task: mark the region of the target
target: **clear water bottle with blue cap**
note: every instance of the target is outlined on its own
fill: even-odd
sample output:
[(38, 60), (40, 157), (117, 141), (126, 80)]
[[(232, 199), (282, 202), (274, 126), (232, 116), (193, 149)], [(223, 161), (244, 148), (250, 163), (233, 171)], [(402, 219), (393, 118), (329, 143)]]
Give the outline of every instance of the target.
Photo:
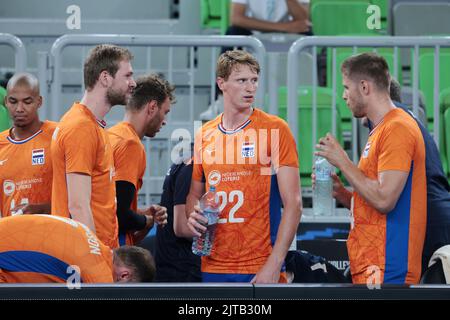
[(209, 256), (211, 252), (216, 230), (218, 220), (220, 211), (219, 210), (219, 206), (218, 195), (217, 197), (215, 186), (210, 186), (209, 191), (204, 194), (200, 200), (200, 207), (203, 212), (203, 214), (208, 220), (206, 227), (207, 228), (205, 232), (202, 232), (200, 237), (194, 237), (192, 245), (192, 252), (197, 255), (202, 256)]

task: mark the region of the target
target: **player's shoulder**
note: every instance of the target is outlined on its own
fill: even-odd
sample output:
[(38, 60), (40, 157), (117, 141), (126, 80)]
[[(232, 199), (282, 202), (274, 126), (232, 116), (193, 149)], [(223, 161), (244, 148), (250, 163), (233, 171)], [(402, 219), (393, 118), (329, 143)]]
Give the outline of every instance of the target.
[(132, 127), (128, 123), (120, 122), (108, 129), (107, 132), (110, 138), (111, 145), (116, 146), (114, 145), (143, 149), (143, 145), (141, 141)]
[(220, 124), (222, 117), (222, 113), (215, 118), (209, 121), (202, 125), (202, 130), (204, 131), (208, 130), (217, 129), (219, 124)]
[(92, 113), (84, 106), (76, 102), (63, 116), (57, 126), (62, 129), (69, 129), (88, 128), (95, 129), (99, 126)]
[(112, 144), (113, 149), (116, 150), (124, 150), (122, 151), (129, 153), (131, 157), (134, 154), (142, 152), (146, 152), (145, 151), (143, 144), (138, 140), (137, 140), (133, 137), (121, 137), (120, 139), (116, 140), (116, 142)]
[(93, 138), (96, 136), (100, 135), (99, 129), (100, 129), (99, 125), (94, 121), (87, 117), (76, 117), (78, 118), (61, 120), (57, 125), (56, 130), (58, 130), (58, 136), (60, 137), (69, 136), (73, 137), (78, 140), (82, 139), (82, 137), (86, 137)]
[(258, 126), (262, 128), (277, 129), (289, 130), (289, 127), (286, 121), (278, 116), (266, 112), (260, 109), (256, 108), (254, 110), (255, 119), (257, 120)]
[(43, 122), (41, 129), (44, 133), (45, 132), (52, 134), (55, 129), (57, 128), (58, 124), (57, 122), (47, 120)]
[(399, 108), (398, 108), (391, 112), (393, 112), (387, 125), (390, 131), (398, 132), (403, 131), (408, 132), (412, 134), (421, 134), (419, 126), (414, 118), (409, 114), (405, 111)]
[(119, 122), (117, 123), (106, 130), (109, 134), (119, 134), (122, 130), (123, 132), (123, 122)]

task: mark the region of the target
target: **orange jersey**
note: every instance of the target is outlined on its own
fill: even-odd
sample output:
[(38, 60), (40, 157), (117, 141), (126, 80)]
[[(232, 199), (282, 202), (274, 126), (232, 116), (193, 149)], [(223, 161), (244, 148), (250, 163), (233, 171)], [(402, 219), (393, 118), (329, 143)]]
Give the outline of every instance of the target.
[(71, 173), (85, 174), (91, 176), (91, 207), (97, 235), (101, 241), (112, 248), (118, 247), (117, 235), (118, 231), (118, 226), (116, 214), (114, 173), (113, 157), (108, 135), (92, 113), (86, 106), (75, 103), (69, 111), (63, 116), (54, 133), (51, 145), (51, 150), (53, 161), (53, 178), (52, 213), (64, 217), (71, 217), (68, 207), (68, 200), (66, 174)]
[(4, 217), (12, 215), (17, 213), (10, 211), (14, 208), (23, 204), (51, 203), (52, 179), (52, 164), (50, 148), (51, 138), (56, 126), (56, 122), (45, 121), (37, 132), (28, 138), (23, 140), (15, 140), (11, 138), (9, 130), (0, 133), (0, 183), (1, 187), (0, 208), (0, 216)]
[(221, 212), (211, 255), (202, 259), (202, 271), (210, 273), (222, 273), (255, 274), (265, 263), (272, 251), (276, 238), (281, 217), (281, 199), (276, 176), (273, 172), (283, 166), (299, 168), (296, 143), (285, 121), (255, 108), (249, 119), (234, 131), (227, 131), (222, 126), (220, 116), (204, 125), (195, 140), (193, 179), (206, 183), (206, 189), (215, 184), (221, 205)]
[(358, 194), (354, 191), (353, 200), (354, 227), (350, 232), (347, 244), (353, 282), (364, 284), (378, 279), (382, 283), (412, 284), (419, 282), (421, 273), (421, 258), (426, 226), (426, 204), (425, 148), (421, 132), (414, 119), (400, 109), (396, 109), (389, 112), (379, 124), (371, 132), (359, 163), (359, 168), (368, 178), (376, 180), (381, 172), (389, 170), (403, 171), (409, 173), (407, 181), (394, 209), (386, 214), (382, 214), (372, 207)]
[[(140, 139), (135, 130), (130, 123), (124, 122), (120, 122), (108, 130), (110, 140), (113, 152), (115, 172), (115, 181), (126, 181), (133, 184), (136, 190), (135, 197), (131, 205), (131, 209), (136, 212), (137, 210), (137, 204), (138, 192), (143, 184), (143, 177), (146, 167), (146, 156), (144, 147)], [(126, 234), (126, 240), (122, 241), (122, 235), (119, 235), (119, 241), (121, 244), (134, 245), (133, 234), (132, 232)]]
[(73, 284), (78, 280), (84, 283), (109, 283), (113, 281), (112, 274), (112, 252), (110, 248), (102, 244), (88, 228), (80, 223), (69, 219), (50, 215), (24, 215), (10, 217), (0, 220), (0, 282), (17, 283), (39, 283), (56, 282)]

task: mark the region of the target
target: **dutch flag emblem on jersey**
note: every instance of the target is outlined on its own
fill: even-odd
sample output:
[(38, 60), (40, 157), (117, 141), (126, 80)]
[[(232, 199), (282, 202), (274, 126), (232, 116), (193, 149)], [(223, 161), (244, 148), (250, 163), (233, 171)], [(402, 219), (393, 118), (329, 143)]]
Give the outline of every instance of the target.
[(45, 162), (45, 154), (44, 149), (35, 149), (33, 150), (32, 151), (32, 165), (43, 165)]
[(255, 147), (254, 143), (249, 143), (247, 142), (242, 145), (241, 153), (243, 158), (253, 158), (255, 155)]

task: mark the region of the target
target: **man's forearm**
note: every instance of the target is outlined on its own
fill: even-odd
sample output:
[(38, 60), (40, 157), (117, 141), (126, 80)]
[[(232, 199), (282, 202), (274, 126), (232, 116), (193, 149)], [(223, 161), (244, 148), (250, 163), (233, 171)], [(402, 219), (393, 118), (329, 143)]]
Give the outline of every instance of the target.
[(286, 0), (286, 2), (288, 9), (289, 14), (293, 17), (294, 20), (309, 20), (309, 10), (308, 10), (306, 5), (299, 4), (297, 0)]
[(278, 22), (278, 23), (262, 20), (257, 19), (245, 16), (241, 16), (232, 20), (232, 24), (235, 26), (241, 27), (246, 29), (267, 32), (285, 32), (284, 27), (288, 26), (284, 23)]
[(187, 219), (188, 219), (190, 214), (194, 211), (194, 206), (197, 204), (200, 199), (198, 196), (191, 192), (190, 192), (187, 197), (186, 200), (186, 205), (185, 210)]
[(89, 227), (94, 234), (96, 233), (95, 225), (93, 215), (91, 208), (91, 192), (92, 188), (91, 181), (91, 177), (88, 175), (76, 173), (67, 173), (66, 176), (67, 183), (68, 205), (69, 212), (72, 218), (73, 219), (82, 223)]
[(340, 169), (344, 175), (347, 180), (353, 188), (353, 190), (357, 193), (374, 208), (381, 212), (386, 213), (385, 206), (384, 204), (386, 200), (387, 196), (383, 194), (378, 180), (368, 178), (361, 170), (350, 161), (348, 160)]
[(89, 205), (76, 204), (72, 205), (69, 202), (69, 206), (68, 206), (71, 217), (74, 220), (82, 223), (88, 227), (94, 234), (96, 234), (96, 230), (92, 212)]
[(297, 232), (297, 228), (300, 221), (302, 208), (300, 204), (287, 204), (284, 208), (281, 221), (278, 230), (276, 241), (269, 259), (274, 263), (281, 268), (287, 253), (292, 242)]
[(340, 190), (339, 191), (335, 197), (337, 201), (341, 203), (345, 208), (350, 209), (351, 205), (351, 199), (353, 195), (351, 191), (350, 191), (344, 187)]

